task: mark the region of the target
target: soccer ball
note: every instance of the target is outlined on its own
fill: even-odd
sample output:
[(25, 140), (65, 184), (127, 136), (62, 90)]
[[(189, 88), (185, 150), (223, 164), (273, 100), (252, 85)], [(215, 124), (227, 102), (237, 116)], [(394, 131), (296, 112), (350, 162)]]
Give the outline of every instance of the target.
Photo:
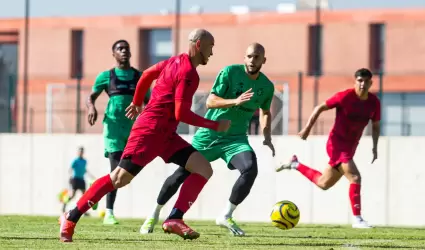
[(290, 201), (285, 200), (283, 201), (277, 202), (273, 207), (273, 209), (270, 216), (272, 223), (272, 225), (280, 229), (285, 230), (294, 228), (298, 223), (300, 218), (300, 212), (298, 208), (294, 203)]

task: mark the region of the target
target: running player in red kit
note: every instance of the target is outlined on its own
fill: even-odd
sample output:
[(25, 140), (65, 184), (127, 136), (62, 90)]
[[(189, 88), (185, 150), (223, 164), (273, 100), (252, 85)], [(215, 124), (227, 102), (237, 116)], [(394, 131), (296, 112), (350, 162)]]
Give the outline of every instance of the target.
[(354, 89), (348, 89), (337, 93), (322, 104), (316, 107), (310, 117), (306, 126), (299, 134), (302, 140), (306, 140), (314, 124), (322, 112), (336, 108), (336, 117), (334, 125), (330, 132), (327, 144), (327, 152), (330, 158), (328, 167), (321, 173), (299, 162), (295, 154), (288, 164), (283, 164), (275, 170), (278, 172), (284, 169), (295, 169), (297, 170), (320, 188), (326, 190), (332, 187), (344, 176), (350, 181), (349, 194), (353, 216), (352, 228), (372, 228), (361, 216), (361, 177), (358, 169), (353, 160), (355, 152), (364, 129), (368, 124), (370, 119), (372, 121), (373, 155), (372, 164), (377, 158), (377, 149), (380, 132), (380, 125), (381, 113), (380, 102), (376, 95), (368, 92), (372, 84), (372, 73), (367, 69), (362, 68), (355, 72), (355, 85)]
[[(195, 126), (203, 127), (222, 132), (227, 131), (230, 126), (230, 121), (226, 120), (216, 121), (209, 120), (195, 114), (190, 110), (193, 96), (199, 85), (199, 76), (195, 67), (202, 65), (206, 65), (211, 54), (214, 43), (214, 38), (208, 31), (201, 29), (196, 29), (189, 34), (189, 54), (184, 53), (161, 62), (148, 69), (144, 72), (137, 85), (133, 101), (127, 109), (127, 117), (132, 119), (137, 117), (132, 129), (120, 162), (117, 168), (109, 174), (96, 180), (93, 184), (81, 198), (74, 209), (60, 217), (60, 239), (64, 242), (72, 242), (72, 238), (76, 224), (82, 215), (108, 193), (114, 190), (125, 186), (148, 164), (158, 156), (168, 163), (174, 163), (183, 167), (191, 173), (182, 185), (179, 196), (169, 217), (163, 222), (163, 228), (165, 232), (176, 234), (186, 239), (197, 239), (200, 235), (183, 222), (183, 216), (194, 202), (212, 174), (212, 169), (209, 162), (187, 142), (175, 132), (180, 121)], [(139, 116), (144, 97), (154, 79), (158, 79), (151, 93), (151, 100)]]

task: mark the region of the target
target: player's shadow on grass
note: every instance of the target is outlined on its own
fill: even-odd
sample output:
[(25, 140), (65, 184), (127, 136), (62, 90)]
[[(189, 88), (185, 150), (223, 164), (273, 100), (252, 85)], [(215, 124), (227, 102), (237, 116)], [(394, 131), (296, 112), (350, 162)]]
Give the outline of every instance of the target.
[[(153, 242), (155, 241), (160, 242), (171, 241), (175, 241), (175, 239), (160, 239), (144, 238), (130, 239), (110, 238), (96, 238), (92, 239), (76, 239), (76, 241), (81, 242), (87, 242), (98, 243), (103, 241), (120, 242)], [(59, 241), (58, 237), (28, 237), (8, 236), (0, 236), (0, 239), (9, 240), (52, 240)]]

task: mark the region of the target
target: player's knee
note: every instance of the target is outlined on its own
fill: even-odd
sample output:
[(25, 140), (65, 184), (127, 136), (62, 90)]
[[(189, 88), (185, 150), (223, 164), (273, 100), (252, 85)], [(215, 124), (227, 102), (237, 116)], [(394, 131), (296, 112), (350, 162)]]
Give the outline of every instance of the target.
[(124, 169), (120, 167), (117, 167), (110, 175), (110, 176), (112, 183), (115, 188), (119, 188), (123, 187), (127, 185), (132, 181), (133, 177), (131, 174)]
[(332, 180), (320, 180), (320, 178), (317, 182), (317, 186), (321, 189), (325, 191), (329, 189), (333, 186), (333, 182), (330, 181)]
[(192, 173), (196, 173), (202, 176), (207, 179), (211, 178), (213, 174), (213, 170), (210, 163), (202, 154), (198, 152), (193, 152), (195, 153), (192, 153), (188, 160), (186, 164), (186, 170), (187, 170)]
[(362, 184), (361, 183), (361, 178), (360, 174), (352, 174), (349, 178), (350, 183)]
[(258, 169), (257, 165), (256, 160), (251, 160), (253, 161), (248, 161), (247, 164), (245, 171), (242, 173), (250, 179), (255, 180), (258, 174)]

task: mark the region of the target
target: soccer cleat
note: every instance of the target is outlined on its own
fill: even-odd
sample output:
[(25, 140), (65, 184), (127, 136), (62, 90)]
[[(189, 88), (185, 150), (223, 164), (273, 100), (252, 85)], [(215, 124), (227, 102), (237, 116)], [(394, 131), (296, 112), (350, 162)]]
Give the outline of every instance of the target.
[(216, 219), (216, 225), (226, 228), (235, 236), (245, 236), (245, 232), (241, 229), (233, 219), (234, 218), (227, 218), (221, 217)]
[(116, 219), (114, 215), (110, 214), (106, 214), (108, 215), (105, 215), (103, 222), (103, 224), (108, 225), (115, 225), (120, 223), (116, 220)]
[(199, 238), (200, 234), (192, 229), (184, 223), (184, 221), (180, 219), (167, 219), (162, 225), (162, 227), (165, 233), (170, 233), (175, 234), (181, 237), (186, 240), (186, 239), (190, 239), (191, 240)]
[(360, 216), (355, 218), (353, 224), (352, 223), (352, 228), (363, 229), (369, 229), (374, 227), (370, 225)]
[(67, 213), (65, 213), (59, 218), (60, 226), (60, 241), (65, 242), (70, 242), (74, 241), (72, 239), (74, 232), (74, 228), (75, 230), (76, 223), (70, 221), (66, 219)]
[(298, 159), (296, 155), (293, 155), (289, 163), (286, 164), (282, 163), (274, 170), (277, 172), (279, 172), (283, 170), (297, 169), (298, 165), (299, 164)]
[(158, 221), (158, 218), (147, 218), (144, 223), (141, 227), (140, 230), (140, 234), (146, 234), (153, 233), (154, 228)]

